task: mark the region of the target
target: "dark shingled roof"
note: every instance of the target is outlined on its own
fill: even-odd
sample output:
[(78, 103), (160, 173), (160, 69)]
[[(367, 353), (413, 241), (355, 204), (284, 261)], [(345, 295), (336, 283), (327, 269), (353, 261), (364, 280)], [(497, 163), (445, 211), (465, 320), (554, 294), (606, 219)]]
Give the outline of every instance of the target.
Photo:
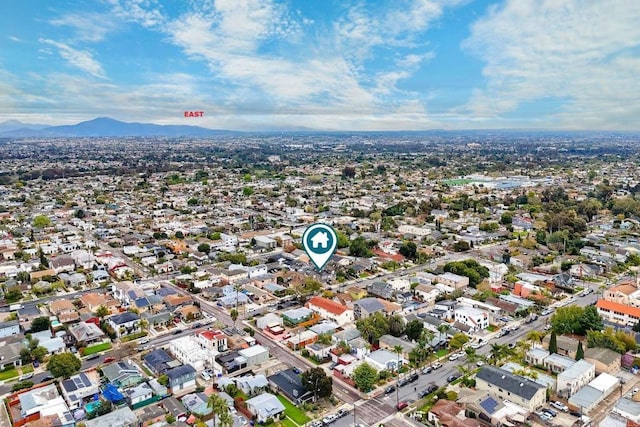
[(546, 388), (544, 386), (536, 383), (528, 379), (511, 373), (507, 371), (493, 366), (485, 365), (479, 371), (476, 378), (496, 386), (528, 400), (534, 396), (538, 390)]

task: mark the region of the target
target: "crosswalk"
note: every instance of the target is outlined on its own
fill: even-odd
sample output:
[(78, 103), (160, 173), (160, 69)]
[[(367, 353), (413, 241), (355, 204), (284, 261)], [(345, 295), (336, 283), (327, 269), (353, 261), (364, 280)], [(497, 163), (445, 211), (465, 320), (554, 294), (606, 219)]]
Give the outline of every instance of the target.
[(377, 398), (372, 398), (374, 399), (367, 400), (360, 404), (356, 404), (356, 418), (357, 422), (365, 425), (366, 426), (373, 426), (380, 422), (395, 411), (394, 407), (390, 402), (386, 402)]

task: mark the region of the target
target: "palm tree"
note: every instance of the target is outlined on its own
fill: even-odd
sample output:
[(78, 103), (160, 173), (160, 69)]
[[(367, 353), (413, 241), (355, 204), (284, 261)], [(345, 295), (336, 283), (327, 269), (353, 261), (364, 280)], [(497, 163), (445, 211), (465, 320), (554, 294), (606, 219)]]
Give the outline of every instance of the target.
[(500, 360), (505, 356), (508, 349), (507, 345), (503, 345), (496, 343), (495, 343), (491, 345), (490, 356), (489, 356), (491, 361), (493, 365), (497, 365)]
[(467, 367), (470, 372), (471, 368), (471, 365), (477, 362), (478, 358), (478, 356), (475, 349), (471, 347), (466, 347), (465, 350), (467, 363)]
[(397, 355), (396, 374), (397, 372), (396, 391), (396, 408), (399, 402), (399, 388), (400, 366), (400, 356), (404, 350), (402, 346), (400, 345), (394, 345), (393, 350)]
[(220, 427), (229, 427), (233, 426), (234, 422), (234, 418), (228, 410), (219, 415), (219, 417)]
[(237, 319), (239, 314), (237, 308), (236, 310), (235, 308), (230, 310), (230, 316), (233, 322), (233, 328), (235, 329)]
[(223, 424), (223, 419), (225, 414), (229, 414), (229, 409), (226, 400), (221, 397), (216, 393), (212, 393), (209, 397), (207, 401), (207, 407), (212, 409), (213, 413), (213, 423), (214, 427), (216, 426), (216, 414), (221, 422), (221, 427), (226, 424)]
[(437, 328), (440, 334), (439, 337), (440, 341), (442, 341), (442, 335), (447, 332), (450, 328), (450, 326), (448, 323), (444, 323), (444, 322), (440, 324)]
[(526, 340), (533, 342), (531, 343), (538, 341), (541, 345), (546, 334), (545, 332), (536, 330), (532, 330), (527, 333)]
[(109, 309), (105, 306), (104, 305), (100, 305), (96, 310), (95, 314), (99, 317), (101, 321), (102, 321), (104, 317), (108, 316), (110, 313)]
[(356, 322), (357, 329), (359, 330), (361, 334), (363, 339), (365, 339), (368, 343), (372, 344), (375, 339), (377, 335), (377, 330), (375, 326), (372, 322), (365, 318), (366, 319), (361, 319)]

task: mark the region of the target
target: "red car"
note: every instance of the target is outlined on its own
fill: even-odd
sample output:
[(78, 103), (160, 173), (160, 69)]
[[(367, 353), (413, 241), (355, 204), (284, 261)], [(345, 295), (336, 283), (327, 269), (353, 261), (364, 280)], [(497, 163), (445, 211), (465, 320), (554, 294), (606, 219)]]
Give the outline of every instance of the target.
[(115, 361), (116, 359), (113, 357), (106, 357), (103, 362), (104, 363), (110, 363)]
[(408, 405), (408, 403), (404, 401), (400, 401), (399, 403), (398, 401), (397, 407), (396, 405), (397, 410), (401, 410), (407, 407)]

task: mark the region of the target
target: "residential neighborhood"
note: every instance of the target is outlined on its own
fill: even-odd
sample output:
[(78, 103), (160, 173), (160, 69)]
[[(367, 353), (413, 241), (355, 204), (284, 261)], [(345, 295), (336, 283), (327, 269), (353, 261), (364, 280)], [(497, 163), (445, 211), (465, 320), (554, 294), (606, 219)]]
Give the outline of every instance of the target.
[[(348, 141), (302, 136), (288, 140), (273, 136), (236, 147), (239, 137), (209, 141), (140, 140), (134, 152), (115, 139), (34, 141), (18, 139), (0, 148), (2, 171), (0, 213), (0, 343), (0, 391), (5, 397), (0, 413), (0, 425), (29, 426), (214, 426), (283, 425), (289, 427), (412, 425), (443, 426), (619, 426), (640, 423), (640, 299), (639, 186), (636, 161), (613, 156), (620, 148), (595, 141), (592, 146), (611, 154), (595, 160), (590, 154), (576, 154), (571, 169), (550, 153), (568, 150), (562, 138), (516, 144), (515, 154), (503, 150), (500, 138), (480, 150), (470, 137), (444, 149), (435, 141), (389, 139), (390, 152), (376, 152), (368, 135)], [(301, 240), (306, 229), (317, 222), (334, 228), (338, 247), (324, 268), (316, 268)], [(319, 232), (312, 244), (325, 249), (329, 237)]]

